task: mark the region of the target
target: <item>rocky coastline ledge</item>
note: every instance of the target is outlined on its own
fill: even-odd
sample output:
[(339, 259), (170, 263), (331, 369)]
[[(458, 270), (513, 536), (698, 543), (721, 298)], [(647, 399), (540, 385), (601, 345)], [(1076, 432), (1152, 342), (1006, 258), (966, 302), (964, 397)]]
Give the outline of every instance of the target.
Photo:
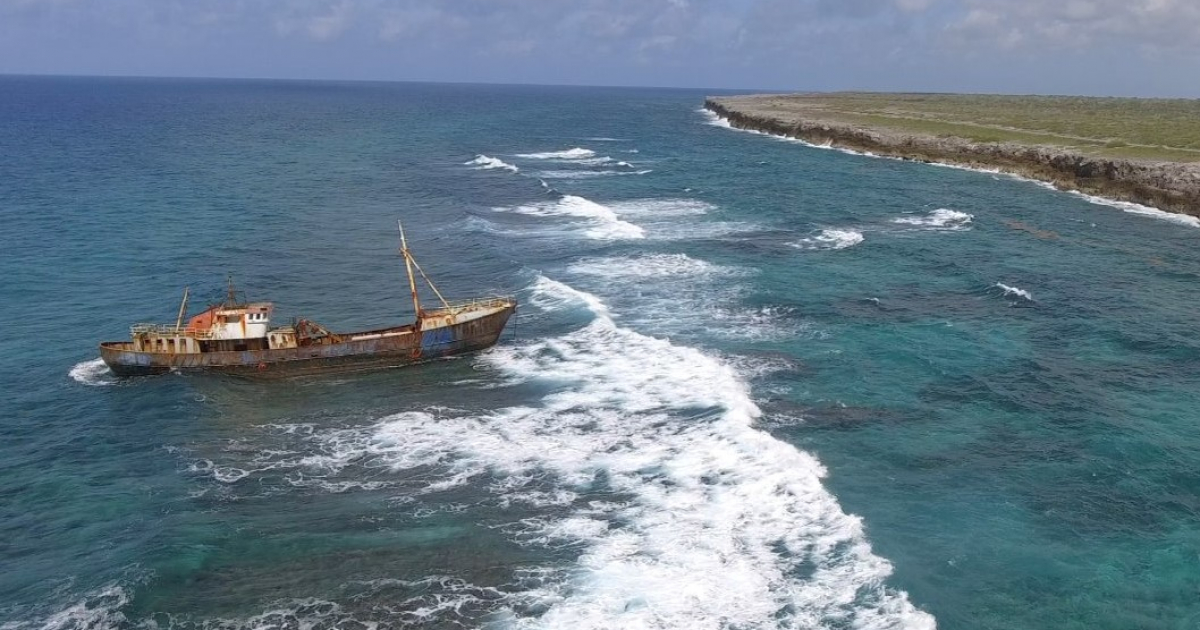
[[(832, 114), (817, 103), (831, 95), (752, 95), (706, 98), (705, 108), (728, 121), (733, 127), (803, 140), (807, 142), (914, 161), (942, 163), (982, 169), (992, 169), (1049, 183), (1060, 189), (1153, 207), (1161, 210), (1200, 217), (1200, 162), (1113, 158), (1091, 155), (1053, 144), (1002, 141), (983, 142), (942, 132), (926, 133), (894, 128), (882, 117), (883, 121), (846, 122), (840, 112)], [(885, 100), (889, 95), (879, 94), (870, 96)]]

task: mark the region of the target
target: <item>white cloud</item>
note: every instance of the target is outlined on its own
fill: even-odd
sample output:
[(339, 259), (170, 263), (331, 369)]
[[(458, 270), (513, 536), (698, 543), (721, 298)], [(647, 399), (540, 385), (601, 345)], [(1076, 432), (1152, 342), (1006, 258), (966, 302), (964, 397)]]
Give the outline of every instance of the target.
[(353, 8), (350, 0), (342, 0), (336, 4), (330, 7), (327, 12), (309, 19), (306, 26), (309, 34), (318, 41), (328, 41), (341, 35), (349, 26), (352, 20)]
[[(1069, 0), (1056, 2), (1041, 0), (961, 0), (959, 17), (948, 22), (946, 30), (961, 42), (976, 45), (991, 43), (1000, 46), (1011, 46), (1016, 43), (1038, 49), (1055, 50), (1066, 49), (1083, 50), (1114, 45), (1130, 45), (1147, 49), (1200, 50), (1200, 4), (1194, 0)], [(1014, 33), (1023, 34), (1015, 43)]]
[[(290, 68), (290, 75), (301, 75), (318, 60), (323, 75), (370, 72), (381, 76), (487, 80), (509, 80), (508, 69), (525, 73), (515, 79), (528, 81), (589, 80), (648, 82), (686, 76), (712, 84), (787, 85), (819, 73), (869, 88), (871, 75), (883, 83), (920, 85), (911, 75), (942, 76), (938, 69), (969, 66), (968, 58), (1008, 72), (1011, 77), (1049, 72), (1040, 61), (1062, 58), (1065, 50), (1080, 59), (1120, 50), (1119, 57), (1158, 71), (1164, 58), (1179, 67), (1194, 63), (1200, 48), (1200, 0), (103, 0), (0, 0), (0, 50), (9, 59), (0, 68), (23, 71), (16, 59), (71, 59), (71, 42), (85, 38), (93, 46), (141, 64), (167, 44), (191, 55), (180, 63), (198, 65), (197, 59), (211, 60), (205, 75), (237, 74), (242, 68), (226, 50), (252, 50), (267, 68)], [(155, 61), (169, 70), (169, 56)]]

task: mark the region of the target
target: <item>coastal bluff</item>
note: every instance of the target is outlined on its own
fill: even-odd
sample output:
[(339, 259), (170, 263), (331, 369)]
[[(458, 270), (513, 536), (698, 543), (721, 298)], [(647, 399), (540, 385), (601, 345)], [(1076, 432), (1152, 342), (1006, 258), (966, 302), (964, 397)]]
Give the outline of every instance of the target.
[(735, 128), (794, 138), (813, 143), (908, 160), (941, 163), (1000, 171), (1047, 182), (1058, 188), (1200, 217), (1200, 129), (1192, 114), (1200, 112), (1200, 102), (1159, 99), (1122, 99), (1067, 97), (853, 93), (764, 95), (708, 97), (704, 108), (727, 120)]

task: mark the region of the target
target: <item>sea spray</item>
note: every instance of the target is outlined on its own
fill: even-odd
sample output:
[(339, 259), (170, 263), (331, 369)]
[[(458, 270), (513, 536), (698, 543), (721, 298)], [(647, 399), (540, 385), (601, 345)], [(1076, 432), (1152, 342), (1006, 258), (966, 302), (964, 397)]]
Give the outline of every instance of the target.
[(865, 240), (861, 231), (848, 229), (824, 229), (814, 235), (788, 244), (799, 249), (814, 250), (837, 250), (846, 249), (860, 244)]
[(493, 209), (497, 211), (544, 217), (556, 217), (583, 220), (583, 233), (589, 238), (605, 240), (620, 239), (639, 239), (645, 237), (645, 229), (620, 219), (611, 208), (579, 196), (571, 195), (564, 195), (555, 200), (511, 207)]
[(496, 158), (481, 154), (472, 160), (465, 162), (464, 165), (474, 166), (478, 169), (483, 170), (503, 169), (515, 173), (519, 173), (519, 168), (513, 165)]
[(891, 222), (895, 224), (914, 226), (923, 229), (938, 231), (961, 231), (969, 229), (974, 217), (970, 214), (946, 208), (938, 208), (923, 216), (906, 216), (894, 218)]
[(596, 157), (595, 151), (580, 147), (576, 147), (567, 150), (535, 153), (519, 154), (516, 157), (527, 159), (548, 160), (581, 160)]

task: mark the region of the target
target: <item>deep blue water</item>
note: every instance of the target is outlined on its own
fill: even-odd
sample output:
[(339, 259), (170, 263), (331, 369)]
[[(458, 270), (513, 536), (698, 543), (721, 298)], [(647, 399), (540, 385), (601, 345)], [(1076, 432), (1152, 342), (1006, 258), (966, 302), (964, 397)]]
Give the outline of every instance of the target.
[[(697, 110), (705, 94), (691, 91), (500, 86), (0, 77), (0, 628), (455, 628), (986, 628), (1188, 629), (1200, 627), (1200, 347), (1196, 332), (1200, 229), (994, 175), (845, 154), (720, 128)], [(281, 318), (305, 316), (342, 331), (405, 321), (411, 314), (394, 230), (402, 218), (418, 259), (447, 295), (515, 294), (523, 305), (499, 347), (471, 357), (360, 376), (268, 383), (184, 375), (117, 381), (96, 360), (97, 341), (124, 338), (135, 321), (172, 321), (184, 285), (198, 301), (221, 293), (227, 273), (253, 298), (274, 300)]]

